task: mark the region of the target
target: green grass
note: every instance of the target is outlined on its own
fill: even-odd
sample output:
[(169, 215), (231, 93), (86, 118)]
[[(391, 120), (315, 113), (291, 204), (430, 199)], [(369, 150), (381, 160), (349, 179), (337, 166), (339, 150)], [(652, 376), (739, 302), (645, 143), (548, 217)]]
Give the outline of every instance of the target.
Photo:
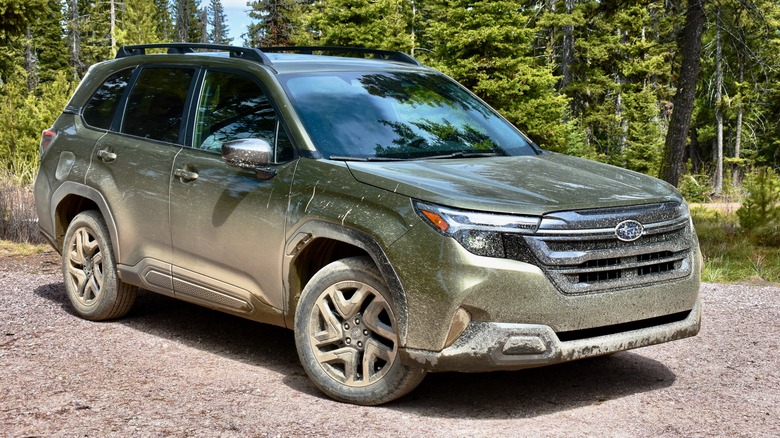
[(748, 231), (740, 228), (736, 214), (703, 207), (693, 207), (691, 210), (705, 262), (702, 278), (705, 282), (763, 281), (780, 282), (780, 230), (776, 227), (765, 227), (758, 230)]

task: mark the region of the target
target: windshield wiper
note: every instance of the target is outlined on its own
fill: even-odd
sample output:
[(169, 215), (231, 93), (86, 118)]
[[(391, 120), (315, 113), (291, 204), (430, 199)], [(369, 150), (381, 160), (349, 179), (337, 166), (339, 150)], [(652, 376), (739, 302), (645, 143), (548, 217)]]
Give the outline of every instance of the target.
[(403, 158), (387, 157), (378, 157), (374, 156), (364, 157), (340, 156), (332, 155), (329, 160), (346, 161), (373, 162), (392, 161), (405, 161), (408, 160)]
[(418, 158), (419, 159), (437, 159), (460, 158), (485, 157), (497, 156), (502, 155), (496, 152), (490, 151), (459, 151), (451, 153), (438, 155), (427, 156)]

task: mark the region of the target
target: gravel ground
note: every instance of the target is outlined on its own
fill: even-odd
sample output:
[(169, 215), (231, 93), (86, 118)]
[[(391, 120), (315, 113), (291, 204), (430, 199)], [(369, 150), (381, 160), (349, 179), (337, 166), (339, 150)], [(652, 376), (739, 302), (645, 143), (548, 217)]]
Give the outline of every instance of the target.
[(688, 436), (780, 436), (780, 374), (777, 333), (780, 329), (780, 288), (771, 286), (706, 284), (702, 290), (705, 312), (702, 332), (695, 338), (589, 360), (527, 371), (474, 374), (445, 373), (429, 375), (415, 392), (389, 405), (371, 408), (342, 404), (326, 398), (310, 383), (298, 362), (291, 332), (214, 312), (144, 291), (128, 318), (108, 323), (94, 323), (79, 319), (70, 310), (61, 281), (56, 253), (25, 257), (0, 257), (0, 436), (380, 436)]

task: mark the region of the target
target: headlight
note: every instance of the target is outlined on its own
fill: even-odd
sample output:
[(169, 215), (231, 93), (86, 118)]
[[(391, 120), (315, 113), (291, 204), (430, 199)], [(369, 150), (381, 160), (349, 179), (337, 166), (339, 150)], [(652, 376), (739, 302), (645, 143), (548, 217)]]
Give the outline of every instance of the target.
[(465, 248), (474, 254), (491, 257), (505, 257), (502, 233), (533, 234), (539, 226), (539, 217), (520, 216), (462, 210), (419, 202), (415, 202), (414, 206), (419, 215), (434, 229), (444, 235), (454, 238)]

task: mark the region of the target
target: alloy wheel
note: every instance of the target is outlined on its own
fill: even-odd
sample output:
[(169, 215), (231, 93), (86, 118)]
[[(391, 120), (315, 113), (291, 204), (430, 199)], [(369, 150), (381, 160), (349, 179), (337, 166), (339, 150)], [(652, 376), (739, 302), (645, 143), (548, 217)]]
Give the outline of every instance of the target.
[(316, 360), (328, 375), (343, 384), (354, 387), (366, 386), (382, 378), (389, 370), (397, 357), (398, 336), (395, 327), (395, 320), (390, 306), (380, 293), (369, 285), (358, 281), (345, 281), (333, 285), (320, 294), (313, 309), (308, 338)]

